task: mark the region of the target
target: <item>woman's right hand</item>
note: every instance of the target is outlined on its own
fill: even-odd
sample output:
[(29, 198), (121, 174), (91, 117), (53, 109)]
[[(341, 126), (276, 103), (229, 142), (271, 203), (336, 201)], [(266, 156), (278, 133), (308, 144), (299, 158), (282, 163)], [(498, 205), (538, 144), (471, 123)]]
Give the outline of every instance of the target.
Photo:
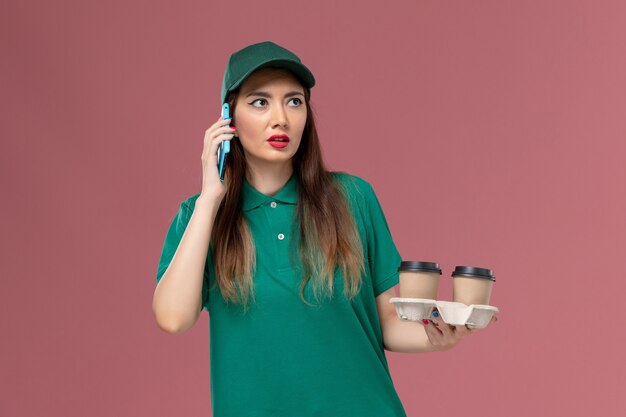
[(231, 140), (236, 129), (229, 126), (231, 119), (224, 119), (220, 116), (218, 120), (205, 131), (204, 140), (204, 146), (201, 159), (203, 172), (202, 188), (200, 196), (204, 196), (219, 203), (225, 194), (226, 188), (219, 178), (217, 163), (217, 153), (218, 145), (225, 140)]

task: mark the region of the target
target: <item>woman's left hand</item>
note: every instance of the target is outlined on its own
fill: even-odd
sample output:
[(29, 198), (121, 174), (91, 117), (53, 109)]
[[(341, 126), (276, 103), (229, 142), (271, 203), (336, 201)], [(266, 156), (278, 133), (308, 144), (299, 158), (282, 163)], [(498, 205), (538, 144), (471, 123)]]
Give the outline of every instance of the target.
[[(445, 323), (439, 314), (435, 312), (435, 320), (428, 322), (428, 324), (424, 323), (425, 330), (430, 342), (438, 351), (447, 350), (453, 347), (465, 337), (482, 329), (475, 328), (473, 329), (468, 328), (464, 325), (452, 325)], [(490, 324), (497, 322), (497, 317), (493, 316), (490, 322)]]

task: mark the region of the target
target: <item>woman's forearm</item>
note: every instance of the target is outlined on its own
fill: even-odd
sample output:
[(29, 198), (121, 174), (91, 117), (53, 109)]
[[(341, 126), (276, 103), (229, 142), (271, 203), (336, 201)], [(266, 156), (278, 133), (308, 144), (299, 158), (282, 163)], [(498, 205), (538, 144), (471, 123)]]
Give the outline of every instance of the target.
[(194, 325), (201, 311), (202, 305), (202, 288), (205, 265), (212, 228), (219, 204), (211, 199), (204, 199), (201, 195), (196, 201), (194, 210), (171, 262), (164, 274), (159, 281), (154, 294), (152, 307), (154, 316), (160, 328), (169, 333), (181, 333)]
[[(424, 325), (418, 322), (400, 320), (397, 316), (392, 316), (388, 318), (383, 331), (385, 349), (391, 351), (396, 352), (413, 353), (424, 352), (441, 351), (446, 349), (435, 346), (431, 344), (425, 330)], [(428, 326), (434, 325), (429, 322)]]

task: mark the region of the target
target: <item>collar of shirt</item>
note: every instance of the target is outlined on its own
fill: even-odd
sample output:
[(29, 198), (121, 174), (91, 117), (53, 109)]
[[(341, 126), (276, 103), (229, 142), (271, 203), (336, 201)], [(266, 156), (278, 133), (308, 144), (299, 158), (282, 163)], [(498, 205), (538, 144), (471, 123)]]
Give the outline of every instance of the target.
[(244, 178), (242, 190), (242, 207), (243, 211), (248, 211), (258, 207), (268, 202), (275, 201), (279, 201), (286, 204), (291, 204), (295, 205), (297, 201), (298, 190), (296, 176), (297, 175), (293, 174), (287, 182), (275, 195), (271, 196), (266, 195), (260, 192), (250, 185), (248, 181)]

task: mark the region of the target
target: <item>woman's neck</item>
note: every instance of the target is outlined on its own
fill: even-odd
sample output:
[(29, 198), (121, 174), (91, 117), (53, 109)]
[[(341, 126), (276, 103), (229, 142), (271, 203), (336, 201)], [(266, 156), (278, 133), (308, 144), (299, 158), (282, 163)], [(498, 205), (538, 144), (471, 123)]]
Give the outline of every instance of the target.
[(287, 182), (290, 178), (293, 172), (291, 160), (284, 164), (269, 163), (262, 166), (256, 166), (253, 164), (248, 164), (248, 171), (246, 177), (250, 185), (258, 191), (265, 195), (272, 196), (276, 194)]

